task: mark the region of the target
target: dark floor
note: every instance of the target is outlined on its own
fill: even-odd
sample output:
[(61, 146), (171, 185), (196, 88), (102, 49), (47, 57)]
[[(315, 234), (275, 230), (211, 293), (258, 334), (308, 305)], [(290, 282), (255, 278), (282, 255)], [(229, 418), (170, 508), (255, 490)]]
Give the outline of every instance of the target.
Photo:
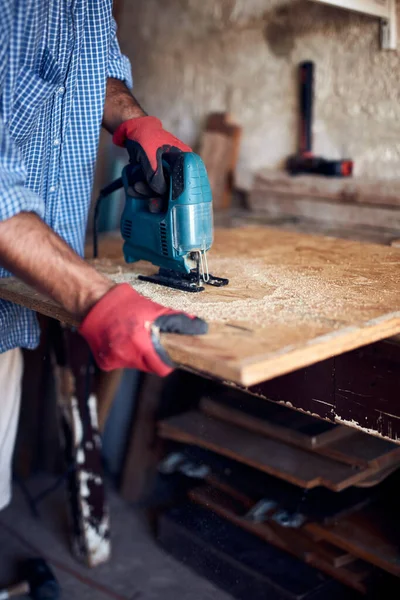
[[(33, 517), (20, 490), (16, 487), (12, 504), (0, 513), (0, 588), (13, 580), (17, 561), (32, 556), (42, 555), (51, 565), (62, 588), (62, 598), (74, 600), (84, 600), (88, 599), (105, 600), (189, 600), (229, 600), (230, 597), (164, 553), (156, 544), (147, 530), (144, 517), (127, 505), (113, 492), (109, 491), (112, 525), (112, 557), (109, 563), (93, 569), (89, 569), (79, 564), (70, 553), (66, 522), (66, 502), (63, 490), (59, 490), (40, 504), (40, 521)], [(49, 478), (37, 477), (28, 484), (33, 494), (48, 486)]]

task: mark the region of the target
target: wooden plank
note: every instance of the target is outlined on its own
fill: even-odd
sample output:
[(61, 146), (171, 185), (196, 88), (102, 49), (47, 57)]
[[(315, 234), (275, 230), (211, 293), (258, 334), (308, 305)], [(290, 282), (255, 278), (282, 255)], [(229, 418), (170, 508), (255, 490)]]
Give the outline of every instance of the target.
[(210, 486), (202, 486), (191, 489), (188, 494), (189, 498), (194, 502), (211, 510), (223, 517), (240, 524), (242, 528), (283, 550), (287, 551), (305, 561), (310, 563), (314, 557), (319, 557), (328, 564), (337, 567), (344, 566), (356, 560), (348, 553), (344, 552), (331, 544), (315, 542), (313, 538), (300, 530), (285, 528), (267, 520), (261, 523), (256, 523), (245, 518), (244, 506), (234, 500), (228, 495)]
[(359, 242), (386, 245), (391, 246), (393, 240), (399, 239), (399, 230), (393, 228), (385, 229), (374, 227), (357, 226), (345, 224), (340, 225), (324, 221), (320, 221), (287, 215), (275, 216), (269, 216), (261, 211), (244, 209), (235, 209), (230, 216), (225, 213), (215, 214), (215, 226), (222, 227), (265, 226), (278, 228), (284, 231), (294, 232), (298, 233), (334, 237), (340, 239), (346, 239), (355, 242)]
[[(319, 542), (314, 551), (317, 557), (321, 554), (321, 557), (334, 567), (339, 568), (344, 567), (351, 564), (355, 562), (356, 558), (348, 552), (342, 550), (336, 546), (323, 541)], [(310, 541), (314, 538), (310, 536), (306, 538)]]
[(361, 481), (356, 484), (356, 487), (361, 488), (374, 488), (381, 483), (387, 479), (392, 474), (399, 470), (400, 466), (397, 464), (386, 467), (377, 472), (372, 474), (368, 477)]
[[(207, 415), (246, 429), (265, 436), (275, 438), (296, 446), (311, 449), (317, 453), (351, 465), (365, 467), (373, 467), (380, 469), (389, 467), (393, 469), (393, 463), (400, 467), (400, 446), (390, 442), (348, 428), (337, 426), (339, 439), (330, 439), (329, 434), (334, 435), (336, 429), (326, 432), (326, 438), (322, 433), (322, 438), (327, 441), (312, 445), (316, 437), (306, 435), (291, 427), (290, 419), (291, 411), (283, 406), (276, 407), (287, 414), (287, 427), (280, 426), (274, 421), (270, 422), (264, 419), (256, 418), (243, 410), (238, 410), (207, 398), (203, 398), (200, 403), (200, 410)], [(298, 414), (299, 418), (303, 417), (308, 420), (310, 430), (313, 420), (318, 424), (322, 422), (307, 415)], [(257, 401), (264, 404), (261, 399)], [(245, 403), (243, 408), (247, 408)]]
[(339, 491), (347, 488), (370, 474), (370, 469), (355, 468), (309, 452), (287, 445), (282, 442), (248, 432), (240, 428), (205, 416), (195, 411), (191, 411), (163, 421), (159, 422), (159, 435), (163, 438), (190, 444), (198, 445), (234, 459), (260, 470), (286, 480), (307, 489), (323, 485), (334, 491)]
[(347, 518), (341, 519), (334, 525), (329, 526), (312, 523), (304, 525), (305, 530), (323, 539), (380, 568), (398, 577), (400, 576), (400, 553), (399, 549), (397, 525), (384, 515), (378, 513), (372, 505), (371, 508), (365, 509)]
[(238, 158), (241, 133), (241, 129), (232, 119), (227, 113), (212, 113), (207, 119), (200, 146), (200, 154), (206, 166), (212, 192), (213, 200), (213, 206), (216, 211), (229, 208), (233, 189), (233, 180)]
[(317, 450), (319, 453), (341, 461), (356, 465), (374, 467), (379, 470), (391, 468), (395, 465), (400, 466), (400, 446), (394, 443), (374, 437), (360, 431), (353, 431), (352, 435), (347, 436), (345, 439), (331, 442)]
[(350, 566), (335, 567), (332, 563), (334, 555), (339, 556), (335, 550), (330, 553), (327, 547), (320, 546), (315, 542), (309, 541), (298, 532), (291, 530), (286, 531), (281, 527), (275, 527), (268, 523), (254, 523), (243, 518), (227, 498), (209, 488), (195, 488), (189, 492), (189, 498), (194, 502), (214, 512), (230, 522), (259, 537), (265, 541), (301, 559), (305, 562), (319, 569), (343, 583), (362, 593), (366, 593), (367, 589), (365, 583), (369, 573), (368, 567), (362, 563), (354, 563)]
[[(238, 425), (260, 434), (279, 439), (287, 443), (307, 449), (315, 449), (325, 445), (332, 440), (340, 440), (353, 434), (353, 430), (343, 426), (338, 426), (316, 419), (309, 415), (292, 411), (286, 407), (243, 395), (241, 399), (241, 411), (226, 403), (222, 403), (220, 397), (215, 401), (206, 397), (201, 400), (199, 407), (203, 413), (230, 423)], [(248, 407), (257, 409), (250, 413)], [(255, 406), (256, 402), (260, 405), (260, 411)]]
[[(173, 359), (182, 366), (244, 385), (253, 385), (400, 332), (400, 300), (398, 292), (400, 269), (400, 253), (397, 249), (285, 232), (268, 228), (246, 227), (239, 229), (217, 231), (215, 245), (209, 256), (210, 272), (230, 278), (230, 285), (223, 288), (208, 286), (206, 291), (195, 296), (137, 280), (135, 273), (155, 272), (155, 268), (146, 263), (138, 263), (124, 271), (120, 264), (108, 263), (108, 274), (116, 281), (130, 281), (138, 291), (160, 303), (197, 314), (210, 322), (210, 334), (197, 338), (169, 334), (162, 336), (162, 342)], [(77, 321), (53, 303), (14, 280), (1, 280), (0, 297), (22, 304), (75, 326)], [(107, 265), (100, 262), (97, 267), (103, 271)]]
[(351, 204), (337, 203), (304, 197), (290, 197), (275, 195), (269, 191), (268, 192), (253, 190), (250, 203), (254, 211), (273, 217), (291, 216), (304, 218), (314, 221), (322, 221), (338, 225), (358, 227), (362, 226), (400, 230), (400, 209)]
[(278, 195), (296, 197), (305, 197), (351, 204), (360, 204), (384, 207), (400, 207), (400, 180), (381, 180), (352, 177), (342, 179), (311, 175), (302, 175), (293, 177), (282, 171), (264, 169), (256, 173), (253, 186), (255, 190), (264, 191), (273, 195)]
[(199, 505), (188, 502), (161, 514), (159, 521), (158, 540), (167, 551), (205, 577), (224, 589), (236, 599), (247, 600), (250, 594), (252, 600), (336, 600), (339, 594), (342, 599), (354, 598), (347, 588), (339, 587), (334, 581), (293, 556), (276, 548)]
[(195, 465), (205, 465), (209, 468), (209, 472), (205, 479), (208, 484), (226, 494), (239, 502), (249, 511), (259, 500), (265, 500), (273, 502), (279, 510), (284, 510), (291, 514), (301, 514), (309, 521), (331, 524), (343, 517), (351, 514), (370, 504), (381, 492), (380, 488), (372, 491), (361, 490), (353, 486), (343, 491), (339, 494), (321, 486), (315, 488), (311, 490), (305, 490), (282, 479), (267, 474), (237, 461), (196, 446), (185, 446), (179, 449), (190, 462)]

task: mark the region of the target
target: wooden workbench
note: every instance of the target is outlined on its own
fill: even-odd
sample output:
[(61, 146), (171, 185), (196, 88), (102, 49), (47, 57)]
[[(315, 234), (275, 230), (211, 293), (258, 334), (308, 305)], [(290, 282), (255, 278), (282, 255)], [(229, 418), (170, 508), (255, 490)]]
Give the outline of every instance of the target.
[[(209, 335), (195, 338), (172, 335), (163, 335), (163, 344), (177, 363), (201, 373), (244, 386), (251, 386), (400, 333), (400, 250), (382, 246), (281, 231), (277, 229), (250, 226), (234, 229), (216, 230), (215, 243), (209, 259), (211, 273), (230, 278), (230, 286), (222, 288), (208, 287), (202, 294), (190, 294), (138, 281), (135, 275), (156, 270), (150, 264), (141, 263), (131, 266), (124, 265), (120, 257), (97, 261), (97, 268), (117, 281), (129, 281), (142, 293), (163, 304), (199, 315), (210, 323)], [(55, 303), (34, 292), (20, 282), (10, 279), (0, 281), (0, 297), (28, 307), (72, 325), (77, 322)], [(121, 243), (117, 237), (114, 248), (114, 255), (119, 255)]]
[[(137, 274), (156, 270), (148, 264), (125, 265), (121, 255), (120, 236), (109, 238), (99, 246), (101, 258), (94, 265), (117, 282), (128, 281), (142, 293), (161, 303), (202, 316), (210, 323), (210, 333), (202, 338), (163, 335), (163, 343), (174, 360), (187, 370), (243, 388), (261, 398), (277, 401), (336, 423), (343, 423), (396, 441), (400, 435), (400, 408), (397, 400), (400, 381), (400, 345), (392, 342), (375, 343), (400, 333), (400, 296), (398, 292), (400, 269), (400, 250), (384, 246), (310, 235), (264, 227), (247, 226), (238, 228), (217, 230), (215, 243), (209, 259), (211, 273), (230, 278), (230, 285), (221, 289), (209, 287), (202, 294), (189, 294), (138, 281)], [(139, 430), (132, 437), (123, 476), (123, 495), (130, 500), (138, 498), (145, 487), (145, 480), (156, 468), (159, 455), (154, 450), (154, 436), (164, 382), (155, 377), (145, 378), (137, 401)], [(53, 302), (14, 279), (0, 280), (0, 297), (20, 304), (73, 326), (77, 325), (74, 318)], [(85, 560), (90, 564), (97, 564), (108, 557), (109, 547), (103, 553), (104, 535), (96, 545), (85, 550)], [(107, 507), (103, 496), (92, 503), (99, 531), (108, 530)], [(202, 377), (182, 372), (176, 374), (185, 390), (200, 388)], [(101, 481), (101, 469), (90, 466), (89, 472)], [(83, 393), (80, 406), (84, 409), (87, 398)], [(81, 448), (77, 445), (74, 456), (77, 462)], [(179, 403), (174, 391), (174, 410)], [(138, 456), (143, 467), (138, 474)], [(186, 385), (184, 377), (195, 378)], [(80, 498), (79, 488), (74, 497)]]

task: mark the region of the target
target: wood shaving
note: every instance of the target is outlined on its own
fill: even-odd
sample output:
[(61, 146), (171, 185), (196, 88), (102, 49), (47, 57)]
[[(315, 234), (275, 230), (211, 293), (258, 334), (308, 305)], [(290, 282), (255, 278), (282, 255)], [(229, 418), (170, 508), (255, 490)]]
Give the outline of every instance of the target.
[[(249, 321), (259, 327), (266, 327), (278, 321), (287, 323), (295, 321), (318, 321), (336, 328), (341, 323), (333, 323), (342, 316), (343, 308), (349, 301), (349, 296), (354, 295), (354, 300), (360, 305), (359, 286), (367, 286), (371, 283), (366, 277), (354, 276), (354, 289), (350, 286), (344, 299), (342, 283), (333, 281), (329, 276), (330, 265), (326, 265), (323, 278), (318, 270), (312, 274), (298, 266), (267, 265), (259, 259), (243, 260), (215, 257), (212, 261), (212, 273), (218, 276), (227, 277), (230, 281), (229, 285), (221, 288), (213, 288), (208, 285), (203, 293), (189, 293), (138, 280), (138, 274), (131, 272), (113, 274), (109, 275), (116, 283), (129, 283), (138, 292), (158, 303), (176, 310), (188, 312), (212, 322), (228, 322), (245, 323)], [(334, 293), (334, 303), (329, 298)], [(363, 309), (362, 302), (360, 307), (360, 316)], [(367, 295), (365, 301), (367, 310), (368, 300)]]

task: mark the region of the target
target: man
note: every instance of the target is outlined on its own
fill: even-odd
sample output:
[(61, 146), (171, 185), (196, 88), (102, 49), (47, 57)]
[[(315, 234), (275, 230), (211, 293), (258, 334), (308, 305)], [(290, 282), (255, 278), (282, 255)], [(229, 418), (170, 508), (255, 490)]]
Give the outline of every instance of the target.
[[(165, 375), (173, 368), (158, 343), (157, 330), (191, 334), (205, 333), (207, 326), (203, 321), (164, 308), (139, 295), (128, 285), (115, 285), (81, 260), (99, 135), (101, 124), (114, 135), (114, 142), (123, 146), (127, 138), (134, 141), (134, 157), (143, 167), (149, 186), (160, 193), (166, 187), (160, 166), (162, 152), (191, 150), (163, 129), (160, 121), (145, 114), (131, 93), (130, 64), (119, 50), (112, 13), (112, 0), (2, 0), (0, 24), (0, 227), (0, 276), (5, 277), (11, 273), (58, 302), (81, 321), (80, 332), (89, 344), (97, 362), (104, 369), (130, 367)], [(34, 313), (8, 302), (0, 302), (0, 510), (10, 501), (11, 460), (18, 418), (22, 361), (20, 348), (36, 348), (40, 332)]]

